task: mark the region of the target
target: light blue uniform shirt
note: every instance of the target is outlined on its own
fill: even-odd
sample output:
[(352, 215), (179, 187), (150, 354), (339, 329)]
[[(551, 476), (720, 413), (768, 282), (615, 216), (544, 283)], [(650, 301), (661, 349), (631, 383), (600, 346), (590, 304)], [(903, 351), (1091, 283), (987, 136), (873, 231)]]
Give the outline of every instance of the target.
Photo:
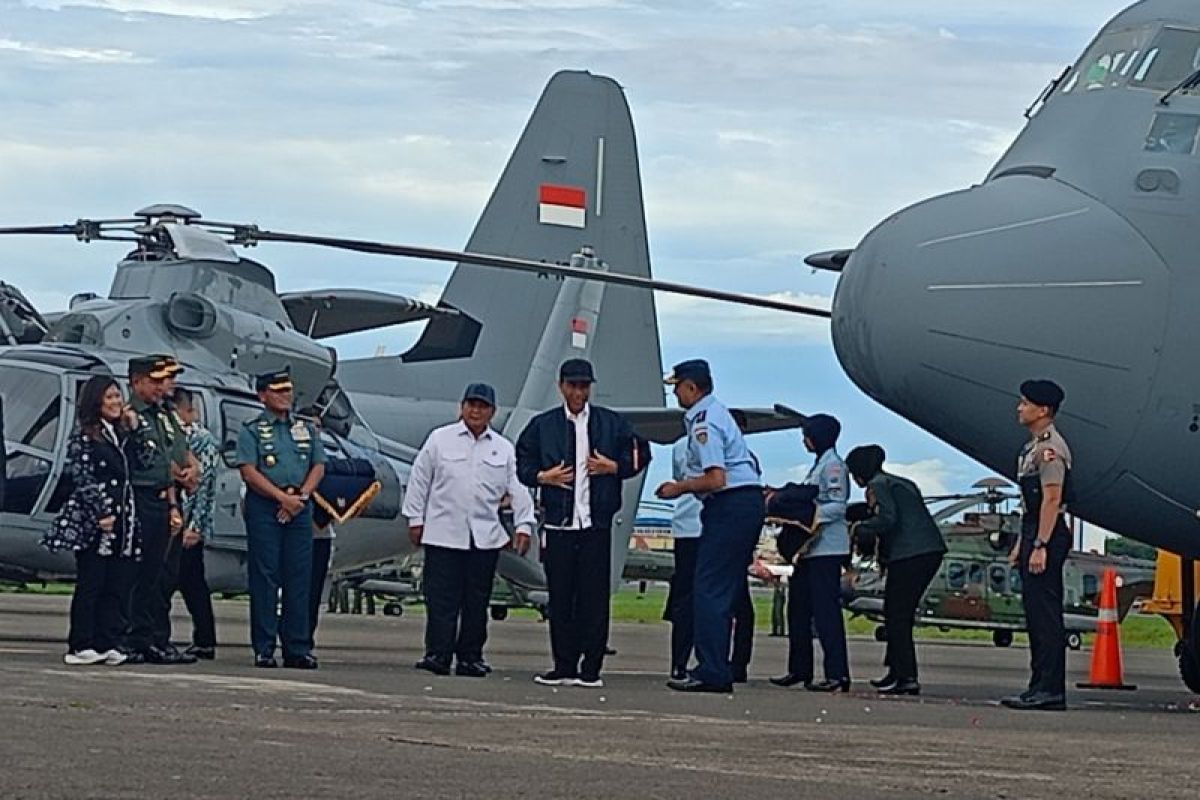
[(813, 546), (803, 557), (808, 558), (823, 556), (848, 555), (850, 551), (848, 526), (845, 519), (849, 488), (847, 467), (834, 448), (830, 448), (818, 459), (802, 483), (818, 487), (815, 522), (820, 524), (820, 534)]
[[(675, 538), (698, 538), (701, 534), (701, 518), (702, 502), (693, 494), (684, 494), (675, 501), (671, 524), (672, 534)], [(688, 440), (686, 436), (679, 439), (672, 448), (672, 479), (677, 481), (696, 476), (687, 474)]]
[(686, 467), (688, 475), (700, 476), (710, 468), (722, 468), (726, 473), (726, 490), (748, 486), (761, 486), (761, 478), (756, 459), (751, 453), (740, 430), (726, 407), (710, 394), (686, 411), (685, 418), (688, 436), (688, 455)]

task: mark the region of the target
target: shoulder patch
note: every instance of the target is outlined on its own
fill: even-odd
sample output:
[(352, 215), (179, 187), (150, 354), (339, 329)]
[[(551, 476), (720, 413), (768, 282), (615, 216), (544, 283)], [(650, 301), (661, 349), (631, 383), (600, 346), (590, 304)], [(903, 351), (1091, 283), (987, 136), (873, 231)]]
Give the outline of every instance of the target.
[(693, 424), (704, 422), (706, 420), (707, 410), (703, 410), (693, 419)]
[(1045, 463), (1050, 463), (1056, 461), (1058, 457), (1056, 451), (1052, 448), (1046, 448), (1043, 452), (1042, 456)]
[(699, 443), (703, 445), (707, 443), (708, 439), (708, 435), (707, 430), (701, 430), (696, 432), (696, 438)]

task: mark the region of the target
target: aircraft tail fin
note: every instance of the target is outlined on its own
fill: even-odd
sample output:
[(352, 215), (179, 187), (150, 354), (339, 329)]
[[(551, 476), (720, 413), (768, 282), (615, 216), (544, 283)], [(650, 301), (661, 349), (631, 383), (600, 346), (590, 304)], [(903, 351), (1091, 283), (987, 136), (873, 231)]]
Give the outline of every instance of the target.
[[(599, 378), (593, 399), (600, 405), (661, 406), (661, 360), (653, 294), (643, 290), (459, 264), (445, 287), (441, 302), (461, 313), (432, 319), (416, 344), (402, 356), (342, 362), (338, 380), (349, 392), (457, 403), (466, 381), (485, 381), (495, 386), (500, 407), (540, 410), (558, 399), (553, 392), (559, 360), (578, 354), (590, 356)], [(589, 247), (596, 255), (584, 264), (649, 278), (650, 267), (635, 135), (624, 93), (612, 79), (583, 72), (559, 72), (548, 83), (466, 247), (469, 251), (562, 263)], [(418, 446), (429, 426), (424, 422), (394, 437)]]

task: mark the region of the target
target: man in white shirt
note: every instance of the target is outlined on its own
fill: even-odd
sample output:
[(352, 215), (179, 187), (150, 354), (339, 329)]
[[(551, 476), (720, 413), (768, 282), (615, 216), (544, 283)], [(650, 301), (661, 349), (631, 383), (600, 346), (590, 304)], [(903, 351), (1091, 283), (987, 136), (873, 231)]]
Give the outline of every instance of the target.
[(448, 675), (454, 658), (456, 675), (483, 678), (492, 670), (483, 658), (489, 601), (499, 552), (511, 542), (500, 520), (500, 504), (507, 494), (511, 499), (517, 536), (514, 545), (524, 554), (536, 521), (529, 491), (517, 481), (514, 445), (489, 427), (496, 410), (495, 391), (489, 384), (475, 383), (466, 387), (459, 421), (432, 431), (415, 459), (403, 507), (413, 545), (424, 548), (423, 582), (427, 611), (425, 656), (414, 666), (439, 675)]

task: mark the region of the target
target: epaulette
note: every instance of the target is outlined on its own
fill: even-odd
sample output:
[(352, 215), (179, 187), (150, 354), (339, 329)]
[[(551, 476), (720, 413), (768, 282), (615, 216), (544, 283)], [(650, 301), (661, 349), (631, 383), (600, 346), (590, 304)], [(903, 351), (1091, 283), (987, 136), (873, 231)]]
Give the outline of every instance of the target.
[(1049, 441), (1052, 435), (1050, 430), (1046, 430), (1037, 437), (1037, 442), (1042, 442)]

